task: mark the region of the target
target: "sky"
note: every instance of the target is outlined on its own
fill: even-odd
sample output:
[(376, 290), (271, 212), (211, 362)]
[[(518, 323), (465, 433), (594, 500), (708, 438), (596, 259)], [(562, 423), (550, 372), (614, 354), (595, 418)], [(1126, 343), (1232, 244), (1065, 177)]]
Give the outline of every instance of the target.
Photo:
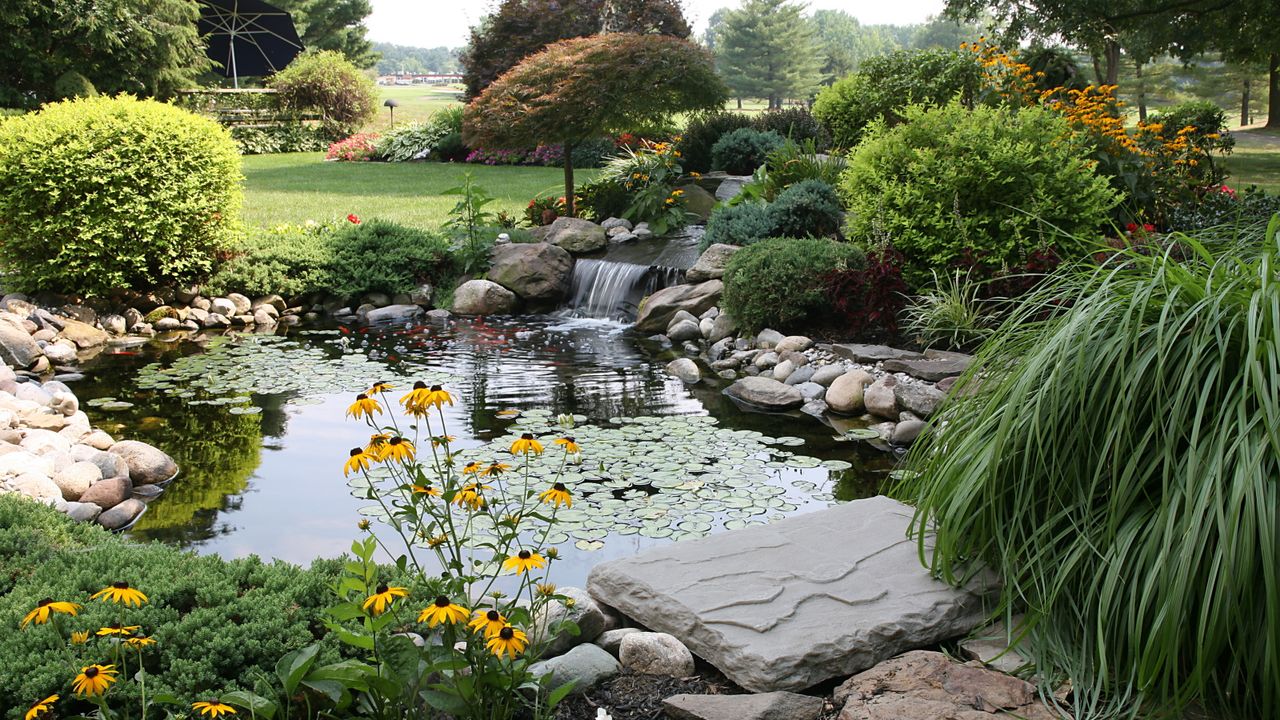
[[(421, 47), (459, 47), (466, 43), (469, 28), (485, 15), (495, 2), (488, 0), (371, 0), (373, 11), (366, 21), (368, 37), (374, 41)], [(945, 0), (809, 0), (809, 9), (841, 9), (856, 17), (862, 24), (911, 24), (923, 22), (930, 16), (940, 13)], [(686, 17), (694, 24), (695, 34), (701, 34), (710, 15), (719, 7), (739, 5), (736, 0), (684, 0)]]

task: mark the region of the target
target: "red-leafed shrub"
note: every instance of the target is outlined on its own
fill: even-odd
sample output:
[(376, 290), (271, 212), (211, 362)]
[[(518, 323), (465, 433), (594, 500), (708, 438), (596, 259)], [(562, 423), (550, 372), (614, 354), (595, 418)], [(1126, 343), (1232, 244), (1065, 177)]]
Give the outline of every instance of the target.
[(903, 256), (890, 245), (867, 251), (865, 266), (856, 266), (827, 273), (822, 280), (834, 314), (834, 318), (839, 328), (855, 336), (885, 334), (894, 336), (898, 330), (898, 318), (905, 304), (907, 287), (902, 277)]

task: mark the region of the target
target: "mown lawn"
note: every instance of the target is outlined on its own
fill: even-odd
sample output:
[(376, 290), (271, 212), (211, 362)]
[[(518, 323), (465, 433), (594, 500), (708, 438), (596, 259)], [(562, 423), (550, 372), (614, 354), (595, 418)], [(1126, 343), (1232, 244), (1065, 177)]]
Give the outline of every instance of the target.
[(376, 116), (363, 129), (368, 132), (383, 132), (390, 128), (391, 112), (382, 104), (389, 99), (393, 99), (399, 104), (395, 109), (394, 116), (396, 125), (412, 122), (424, 122), (436, 111), (443, 108), (461, 104), (461, 93), (455, 88), (444, 86), (411, 85), (413, 86), (379, 86), (378, 110)]
[(1280, 193), (1280, 130), (1268, 130), (1260, 128), (1232, 131), (1236, 141), (1234, 152), (1223, 160), (1229, 173), (1228, 184), (1241, 189), (1254, 184), (1271, 193)]
[[(494, 212), (504, 211), (520, 217), (531, 198), (539, 194), (560, 193), (564, 179), (561, 168), (472, 165), (468, 164), (325, 162), (322, 152), (244, 156), (243, 165), (246, 180), (243, 216), (248, 224), (265, 226), (345, 217), (349, 214), (388, 219), (410, 225), (433, 229), (445, 223), (458, 198), (441, 193), (462, 183), (465, 172), (471, 172), (476, 183), (498, 199), (484, 209)], [(577, 183), (590, 178), (592, 170), (580, 170), (575, 173)]]

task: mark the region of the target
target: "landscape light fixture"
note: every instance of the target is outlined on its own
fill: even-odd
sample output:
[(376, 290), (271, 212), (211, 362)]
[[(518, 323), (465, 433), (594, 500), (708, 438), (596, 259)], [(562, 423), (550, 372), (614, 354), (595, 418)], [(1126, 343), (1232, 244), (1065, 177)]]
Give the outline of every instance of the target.
[(394, 109), (399, 106), (398, 100), (393, 99), (389, 98), (384, 101), (383, 105), (388, 108), (389, 108), (391, 117), (391, 126), (394, 127)]

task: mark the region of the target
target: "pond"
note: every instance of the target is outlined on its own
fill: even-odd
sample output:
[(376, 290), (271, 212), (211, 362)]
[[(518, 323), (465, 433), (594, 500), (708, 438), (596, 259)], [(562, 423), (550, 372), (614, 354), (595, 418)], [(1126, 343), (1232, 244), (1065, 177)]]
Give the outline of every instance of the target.
[(833, 502), (874, 494), (892, 466), (892, 458), (853, 442), (837, 442), (831, 429), (810, 416), (747, 413), (707, 383), (689, 389), (665, 373), (656, 350), (620, 323), (546, 316), (509, 319), (453, 319), (400, 328), (336, 328), (299, 330), (287, 335), (206, 335), (176, 343), (158, 342), (100, 356), (73, 385), (92, 421), (118, 437), (145, 440), (172, 454), (182, 470), (128, 533), (136, 539), (161, 541), (227, 557), (255, 555), (301, 563), (342, 554), (360, 534), (355, 525), (370, 504), (341, 473), (349, 448), (367, 442), (368, 428), (344, 416), (354, 394), (375, 381), (389, 381), (403, 391), (417, 379), (442, 383), (457, 399), (445, 410), (449, 431), (471, 459), (499, 458), (514, 436), (527, 430), (552, 437), (556, 415), (575, 414), (583, 461), (569, 470), (580, 497), (551, 538), (563, 553), (554, 578), (560, 584), (581, 584), (592, 565), (648, 547), (825, 507)]

